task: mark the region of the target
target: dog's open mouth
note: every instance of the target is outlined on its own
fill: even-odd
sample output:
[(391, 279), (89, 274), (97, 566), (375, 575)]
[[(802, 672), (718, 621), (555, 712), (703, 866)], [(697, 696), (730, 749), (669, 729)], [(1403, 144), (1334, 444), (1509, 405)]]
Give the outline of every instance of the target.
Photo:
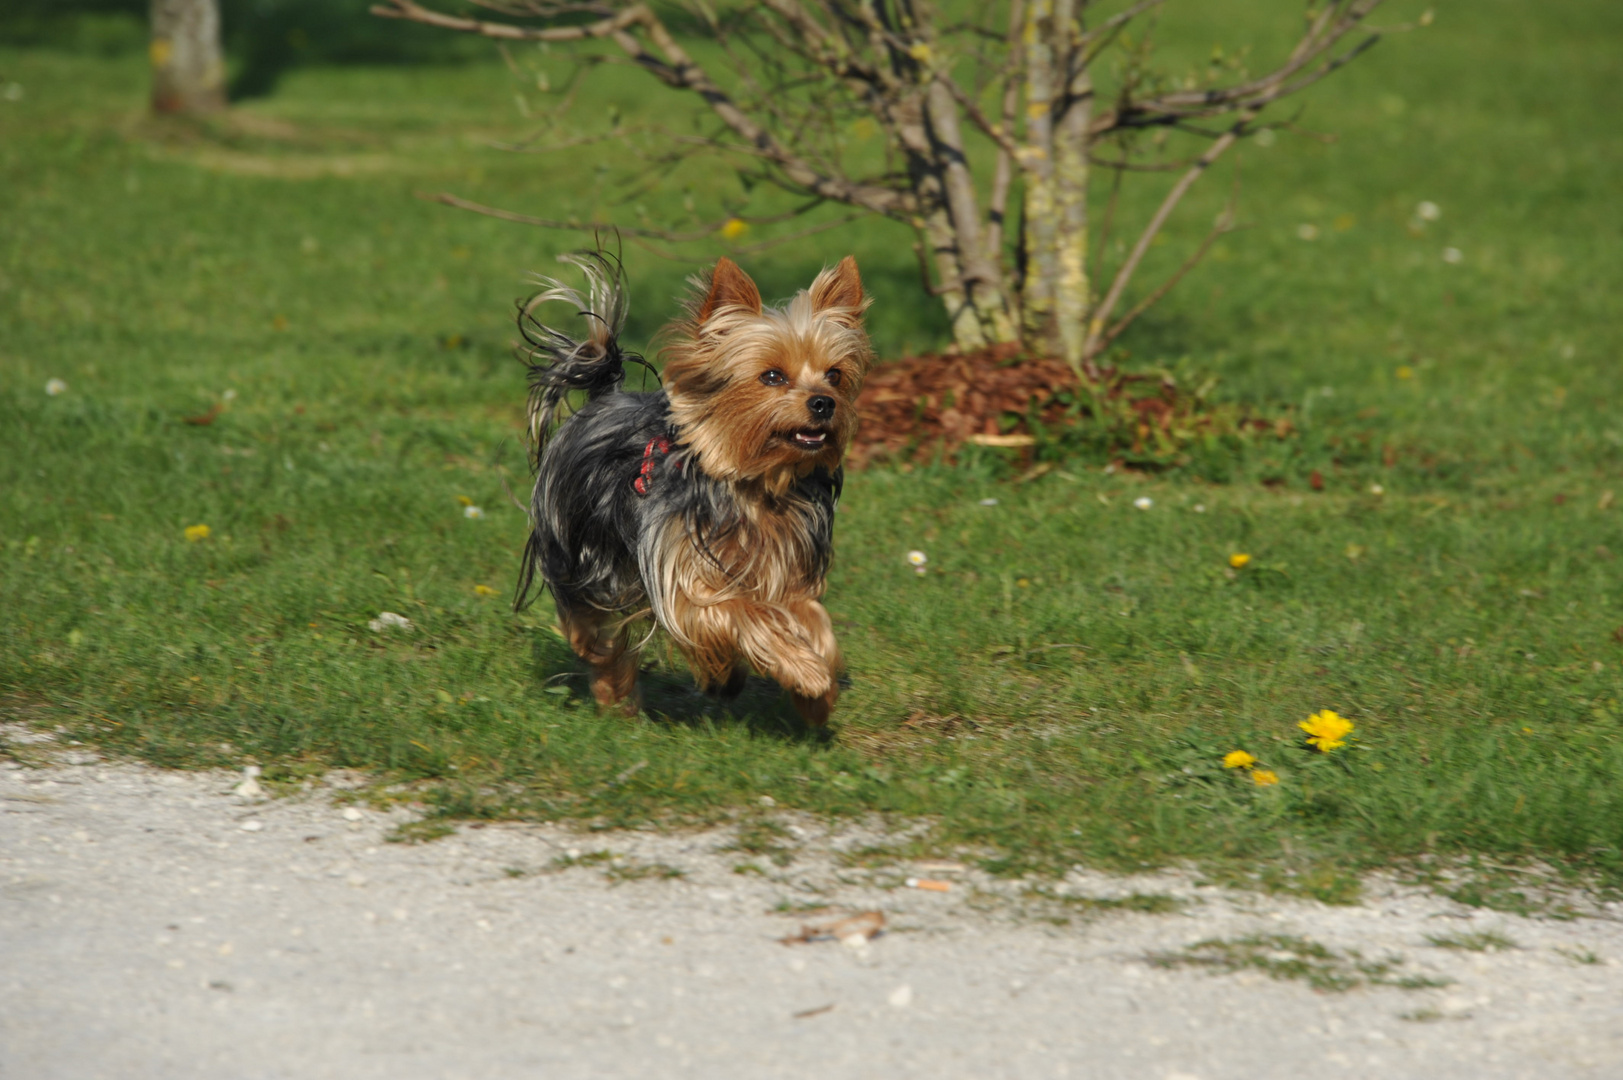
[(796, 430), (788, 436), (789, 441), (803, 450), (819, 450), (825, 446), (830, 434), (825, 430), (810, 428)]

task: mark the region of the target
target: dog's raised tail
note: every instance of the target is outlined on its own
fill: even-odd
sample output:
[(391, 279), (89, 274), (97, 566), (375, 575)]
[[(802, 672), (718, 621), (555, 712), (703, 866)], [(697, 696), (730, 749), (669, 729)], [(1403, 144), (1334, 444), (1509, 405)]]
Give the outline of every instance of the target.
[[(640, 355), (623, 352), (618, 339), (626, 318), (628, 300), (623, 266), (617, 257), (600, 249), (560, 256), (558, 260), (578, 267), (587, 279), (586, 295), (550, 276), (536, 279), (543, 289), (519, 303), (518, 326), (527, 345), (521, 355), (527, 366), (529, 387), (527, 426), (531, 447), (537, 461), (552, 427), (564, 418), (570, 392), (583, 392), (588, 400), (618, 389), (625, 379), (625, 363), (645, 363)], [(586, 324), (584, 336), (578, 339), (538, 320), (536, 310), (550, 301), (571, 305)]]

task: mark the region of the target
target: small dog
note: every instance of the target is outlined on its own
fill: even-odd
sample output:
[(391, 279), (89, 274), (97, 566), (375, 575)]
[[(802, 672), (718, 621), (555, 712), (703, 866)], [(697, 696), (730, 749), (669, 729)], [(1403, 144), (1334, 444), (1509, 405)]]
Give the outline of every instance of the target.
[[(561, 257), (588, 275), (588, 297), (552, 279), (520, 308), (519, 325), (529, 345), (529, 428), (536, 474), (528, 539), (514, 607), (527, 604), (538, 572), (554, 598), (563, 633), (590, 667), (592, 692), (601, 706), (640, 711), (637, 649), (629, 640), (628, 623), (649, 611), (685, 655), (701, 688), (723, 700), (741, 693), (751, 667), (787, 688), (805, 722), (824, 725), (837, 701), (841, 656), (821, 598), (831, 557), (833, 514), (843, 483), (842, 460), (856, 425), (855, 402), (873, 355), (862, 321), (868, 305), (855, 261), (848, 256), (781, 307), (764, 307), (756, 284), (733, 262), (721, 257), (707, 279), (697, 277), (687, 314), (664, 331), (662, 390), (644, 393), (623, 390), (627, 363), (647, 363), (619, 344), (627, 303), (621, 264), (601, 251)], [(550, 300), (570, 303), (589, 323), (580, 341), (536, 321), (535, 309)], [(554, 429), (572, 391), (583, 393), (586, 402)]]

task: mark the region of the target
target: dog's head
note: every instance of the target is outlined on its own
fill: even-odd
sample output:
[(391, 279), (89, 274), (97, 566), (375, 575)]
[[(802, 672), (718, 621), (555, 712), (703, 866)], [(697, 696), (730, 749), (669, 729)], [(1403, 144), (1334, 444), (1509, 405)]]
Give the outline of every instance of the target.
[(856, 426), (855, 402), (872, 357), (862, 320), (868, 305), (854, 258), (848, 256), (782, 306), (764, 308), (756, 284), (733, 262), (721, 257), (707, 279), (695, 279), (698, 291), (686, 319), (670, 328), (662, 374), (681, 441), (710, 476), (729, 481), (761, 481), (776, 491), (820, 465), (832, 470), (839, 466)]

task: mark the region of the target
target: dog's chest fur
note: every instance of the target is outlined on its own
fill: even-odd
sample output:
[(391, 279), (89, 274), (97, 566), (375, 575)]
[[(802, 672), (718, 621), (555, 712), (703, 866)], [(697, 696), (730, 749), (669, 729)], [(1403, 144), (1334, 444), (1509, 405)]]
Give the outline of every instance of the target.
[(793, 481), (781, 495), (771, 494), (764, 485), (724, 483), (705, 476), (699, 466), (689, 464), (667, 495), (684, 505), (665, 524), (664, 550), (675, 557), (666, 565), (675, 585), (696, 599), (747, 596), (768, 603), (822, 596), (831, 553), (833, 511), (842, 478), (820, 470)]

